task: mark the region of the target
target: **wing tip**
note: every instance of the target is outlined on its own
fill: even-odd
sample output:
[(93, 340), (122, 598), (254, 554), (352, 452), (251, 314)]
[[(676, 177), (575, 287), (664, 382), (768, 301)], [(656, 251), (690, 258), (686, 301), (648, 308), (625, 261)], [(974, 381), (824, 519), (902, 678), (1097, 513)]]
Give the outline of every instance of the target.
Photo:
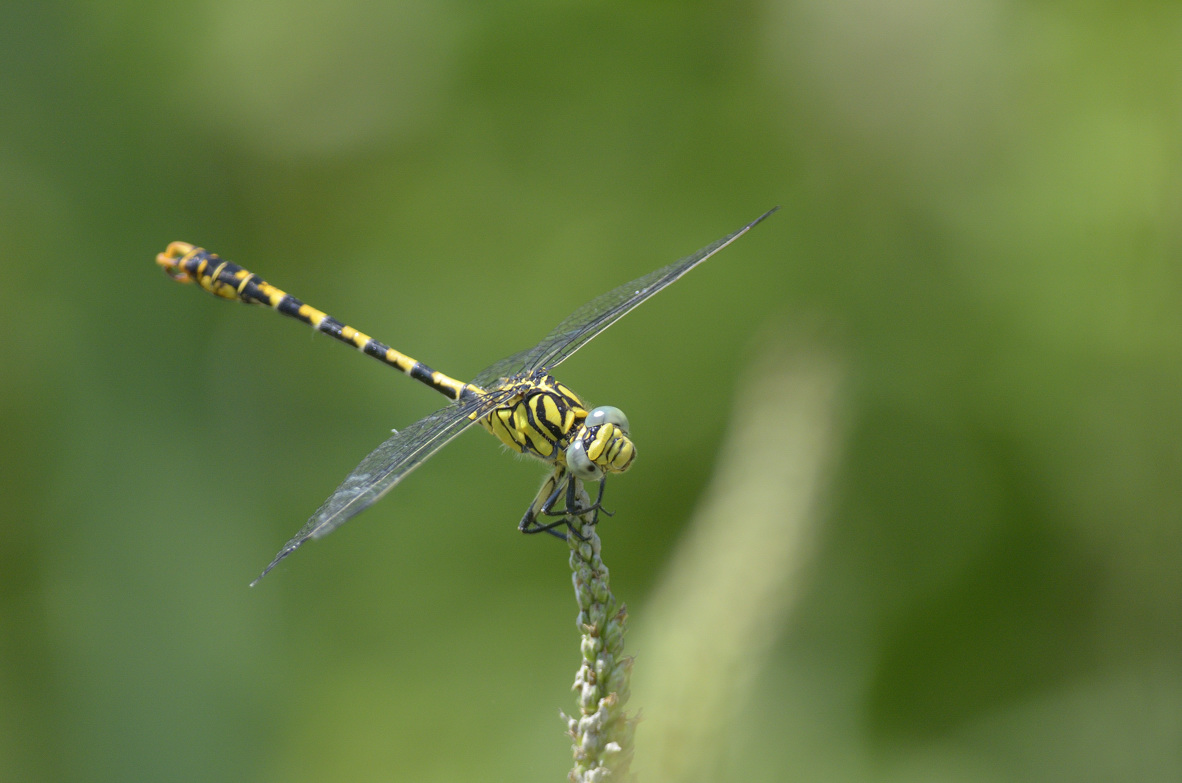
[(758, 217), (746, 226), (744, 230), (752, 228), (776, 212), (780, 209), (780, 205), (776, 205)]
[(249, 585), (252, 589), (265, 577), (283, 560), (299, 548), (308, 538), (301, 538), (295, 540), (282, 548), (280, 551), (265, 569)]

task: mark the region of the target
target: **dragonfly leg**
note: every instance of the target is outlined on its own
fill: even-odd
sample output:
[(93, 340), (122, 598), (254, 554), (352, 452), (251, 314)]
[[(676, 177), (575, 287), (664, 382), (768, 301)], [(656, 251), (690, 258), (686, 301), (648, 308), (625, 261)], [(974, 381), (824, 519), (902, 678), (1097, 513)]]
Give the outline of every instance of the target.
[[(537, 522), (537, 514), (551, 515), (553, 506), (563, 489), (563, 484), (557, 472), (547, 478), (534, 502), (528, 508), (519, 525), (519, 531), (528, 534), (545, 532), (566, 541), (566, 535), (554, 529), (563, 525), (565, 521), (559, 521), (553, 524), (542, 525)], [(546, 500), (539, 505), (539, 500), (546, 495)]]
[(579, 507), (576, 495), (577, 488), (575, 476), (568, 476), (565, 506), (562, 519), (552, 524), (565, 524), (570, 532), (580, 539), (585, 541), (590, 540), (588, 536), (582, 535), (580, 531), (575, 528), (572, 522), (572, 517), (585, 515), (593, 512), (591, 520), (586, 524), (593, 526), (597, 524), (599, 512), (603, 511), (610, 517), (611, 513), (603, 509), (601, 504), (605, 489), (606, 481), (604, 477), (599, 480), (599, 489), (595, 502), (585, 507)]
[[(582, 540), (589, 539), (577, 531), (569, 521), (570, 517), (595, 512), (590, 524), (597, 524), (599, 511), (611, 516), (611, 512), (603, 509), (601, 505), (605, 490), (605, 479), (599, 480), (599, 490), (595, 502), (585, 507), (579, 505), (576, 495), (576, 478), (560, 471), (550, 476), (520, 522), (519, 527), (520, 532), (531, 534), (545, 532), (565, 540), (567, 536), (556, 529), (565, 526), (575, 535)], [(560, 517), (552, 522), (543, 524), (538, 521), (538, 515)], [(565, 491), (564, 508), (556, 510), (554, 507)], [(544, 495), (545, 499), (539, 507), (538, 502)]]
[(600, 511), (610, 517), (614, 514), (602, 508), (602, 501), (605, 491), (606, 477), (599, 479), (599, 488), (595, 502), (585, 507), (581, 507), (577, 504), (575, 478), (569, 477), (567, 487), (565, 508), (564, 512), (547, 512), (547, 513), (579, 516), (594, 511), (595, 514), (590, 524), (595, 525), (598, 520), (598, 515)]
[[(538, 523), (534, 517), (530, 519), (531, 528), (527, 532), (533, 533), (546, 531), (550, 532), (565, 525), (570, 532), (581, 540), (586, 541), (590, 538), (577, 530), (571, 521), (572, 517), (594, 512), (592, 519), (588, 524), (593, 525), (597, 523), (605, 488), (605, 482), (602, 478), (599, 483), (599, 491), (595, 502), (585, 507), (579, 506), (576, 495), (577, 487), (575, 477), (567, 475), (565, 486), (565, 504), (563, 509), (557, 511), (553, 508), (563, 488), (562, 482), (557, 483), (554, 490), (543, 504), (540, 511), (544, 515), (561, 517), (554, 521), (543, 525)], [(531, 505), (530, 514), (534, 510)]]
[(530, 534), (544, 532), (548, 533), (562, 540), (568, 540), (567, 534), (558, 531), (557, 528), (565, 526), (577, 538), (586, 542), (589, 538), (578, 531), (570, 524), (570, 517), (563, 512), (558, 512), (564, 514), (555, 521), (544, 524), (539, 524), (536, 519), (531, 517), (528, 529), (522, 527), (522, 532)]

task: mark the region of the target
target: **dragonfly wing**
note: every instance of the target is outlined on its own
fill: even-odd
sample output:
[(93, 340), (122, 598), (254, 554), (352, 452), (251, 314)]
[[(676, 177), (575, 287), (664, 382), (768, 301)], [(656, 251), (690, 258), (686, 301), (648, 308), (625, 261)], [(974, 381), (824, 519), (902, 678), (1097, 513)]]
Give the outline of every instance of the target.
[(484, 369), (473, 378), (471, 384), (484, 389), (496, 387), (501, 379), (515, 376), (526, 364), (526, 360), (537, 348), (533, 347), (519, 352), (503, 359)]
[(472, 415), (495, 403), (496, 396), (486, 396), (455, 403), (428, 416), (397, 432), (376, 448), (353, 470), (296, 535), (288, 541), (252, 585), (256, 584), (280, 562), (310, 539), (323, 537), (374, 503), (395, 486), (407, 475), (464, 430), (479, 420)]
[[(551, 368), (559, 364), (588, 342), (637, 306), (733, 242), (779, 208), (775, 207), (742, 228), (684, 258), (609, 291), (579, 308), (556, 327), (536, 346), (510, 359), (521, 357), (521, 369), (527, 372), (540, 368)], [(503, 364), (498, 362), (489, 371)]]

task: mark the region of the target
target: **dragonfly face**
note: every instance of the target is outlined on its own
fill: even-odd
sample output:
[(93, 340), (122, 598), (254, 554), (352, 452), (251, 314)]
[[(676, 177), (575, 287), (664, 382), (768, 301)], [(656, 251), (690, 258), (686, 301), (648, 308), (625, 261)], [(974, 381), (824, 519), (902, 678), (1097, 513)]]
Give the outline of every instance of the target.
[(636, 455), (636, 448), (629, 436), (629, 425), (626, 417), (620, 409), (603, 405), (594, 409), (588, 414), (564, 451), (564, 463), (572, 474), (583, 480), (601, 480), (606, 473), (623, 473), (630, 467)]

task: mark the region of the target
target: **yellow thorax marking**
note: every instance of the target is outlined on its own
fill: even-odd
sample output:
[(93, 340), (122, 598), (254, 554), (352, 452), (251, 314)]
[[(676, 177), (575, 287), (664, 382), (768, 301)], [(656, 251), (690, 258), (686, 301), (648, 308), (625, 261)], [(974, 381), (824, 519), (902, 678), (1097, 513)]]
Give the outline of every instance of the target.
[(572, 391), (549, 376), (540, 379), (519, 382), (514, 394), (480, 418), (480, 424), (508, 447), (519, 453), (529, 453), (550, 462), (560, 459), (562, 450), (577, 426), (588, 415), (584, 404)]

